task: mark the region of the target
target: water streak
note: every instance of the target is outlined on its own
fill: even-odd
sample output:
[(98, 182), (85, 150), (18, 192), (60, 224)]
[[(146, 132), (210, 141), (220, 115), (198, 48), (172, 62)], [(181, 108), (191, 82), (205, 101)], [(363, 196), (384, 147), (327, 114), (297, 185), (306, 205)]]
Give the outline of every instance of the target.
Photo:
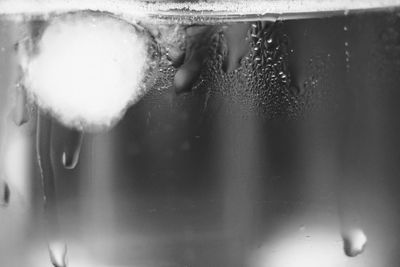
[(54, 171), (51, 158), (51, 147), (52, 125), (52, 118), (40, 111), (38, 111), (36, 144), (38, 164), (39, 165), (42, 181), (44, 200), (44, 206), (45, 226), (47, 237), (49, 241), (49, 247), (50, 259), (55, 267), (65, 267), (66, 265), (64, 260), (66, 257), (66, 246), (64, 243), (65, 249), (60, 249), (59, 242), (53, 242), (53, 240), (61, 240), (60, 235), (58, 220), (57, 205), (56, 188)]

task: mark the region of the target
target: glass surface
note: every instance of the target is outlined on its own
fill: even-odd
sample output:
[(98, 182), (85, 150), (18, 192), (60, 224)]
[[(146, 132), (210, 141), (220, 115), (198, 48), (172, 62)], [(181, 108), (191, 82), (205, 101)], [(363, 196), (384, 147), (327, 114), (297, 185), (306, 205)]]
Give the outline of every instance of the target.
[[(400, 232), (398, 181), (400, 161), (399, 85), (400, 81), (400, 15), (397, 1), (251, 1), (198, 2), (146, 1), (88, 1), (81, 5), (73, 1), (45, 1), (41, 7), (36, 1), (5, 1), (0, 1), (1, 24), (0, 29), (0, 156), (0, 266), (63, 267), (198, 267), (209, 266), (252, 267), (396, 267), (400, 265), (398, 236)], [(130, 96), (124, 100), (116, 96), (126, 93)], [(231, 7), (225, 13), (220, 11), (222, 6)], [(238, 12), (238, 5), (248, 8)]]

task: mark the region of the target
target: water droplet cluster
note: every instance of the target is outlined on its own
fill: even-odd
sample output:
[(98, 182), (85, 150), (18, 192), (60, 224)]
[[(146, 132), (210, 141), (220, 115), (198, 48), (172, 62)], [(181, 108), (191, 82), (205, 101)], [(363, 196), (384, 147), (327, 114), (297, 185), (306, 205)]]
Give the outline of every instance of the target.
[(230, 100), (238, 104), (243, 109), (257, 114), (269, 119), (280, 118), (284, 117), (288, 118), (297, 117), (301, 112), (304, 102), (303, 97), (298, 94), (298, 90), (294, 90), (291, 81), (291, 77), (288, 66), (288, 37), (282, 32), (281, 22), (276, 22), (263, 27), (262, 22), (252, 23), (248, 33), (249, 53), (242, 58), (239, 68), (226, 74), (223, 70), (223, 64), (226, 54), (226, 49), (225, 40), (223, 32), (219, 32), (213, 39), (213, 43), (210, 47), (210, 58), (207, 62), (202, 75), (202, 80), (206, 82), (200, 86), (214, 95), (224, 98), (224, 101)]

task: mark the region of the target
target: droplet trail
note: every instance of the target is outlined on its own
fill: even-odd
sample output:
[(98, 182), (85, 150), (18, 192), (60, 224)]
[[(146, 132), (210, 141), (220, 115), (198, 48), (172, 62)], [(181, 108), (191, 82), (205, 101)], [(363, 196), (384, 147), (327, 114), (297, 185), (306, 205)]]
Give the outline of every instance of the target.
[[(39, 110), (37, 120), (36, 143), (36, 148), (38, 163), (42, 180), (44, 200), (44, 205), (45, 227), (48, 240), (60, 240), (60, 234), (58, 221), (57, 204), (55, 177), (51, 157), (51, 148), (52, 126), (52, 118), (40, 111)], [(66, 257), (65, 256), (59, 257), (58, 251), (54, 254), (53, 243), (49, 243), (50, 259), (55, 267), (64, 267), (67, 265), (62, 265), (63, 261), (57, 261)], [(62, 251), (61, 255), (66, 253), (66, 249)]]

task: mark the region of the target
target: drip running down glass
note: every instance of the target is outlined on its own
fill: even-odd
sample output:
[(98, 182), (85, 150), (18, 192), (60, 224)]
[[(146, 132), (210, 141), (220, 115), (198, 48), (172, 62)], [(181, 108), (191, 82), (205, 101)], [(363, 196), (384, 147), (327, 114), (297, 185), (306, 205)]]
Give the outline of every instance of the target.
[(0, 115), (2, 119), (0, 129), (0, 252), (1, 266), (64, 267), (118, 266), (141, 267), (219, 266), (242, 267), (366, 267), (373, 266), (398, 267), (400, 259), (396, 252), (399, 248), (398, 181), (400, 123), (397, 117), (399, 111), (400, 31), (400, 1), (260, 1), (135, 1), (113, 0), (89, 1), (1, 0), (0, 5), (1, 36), (0, 51)]

